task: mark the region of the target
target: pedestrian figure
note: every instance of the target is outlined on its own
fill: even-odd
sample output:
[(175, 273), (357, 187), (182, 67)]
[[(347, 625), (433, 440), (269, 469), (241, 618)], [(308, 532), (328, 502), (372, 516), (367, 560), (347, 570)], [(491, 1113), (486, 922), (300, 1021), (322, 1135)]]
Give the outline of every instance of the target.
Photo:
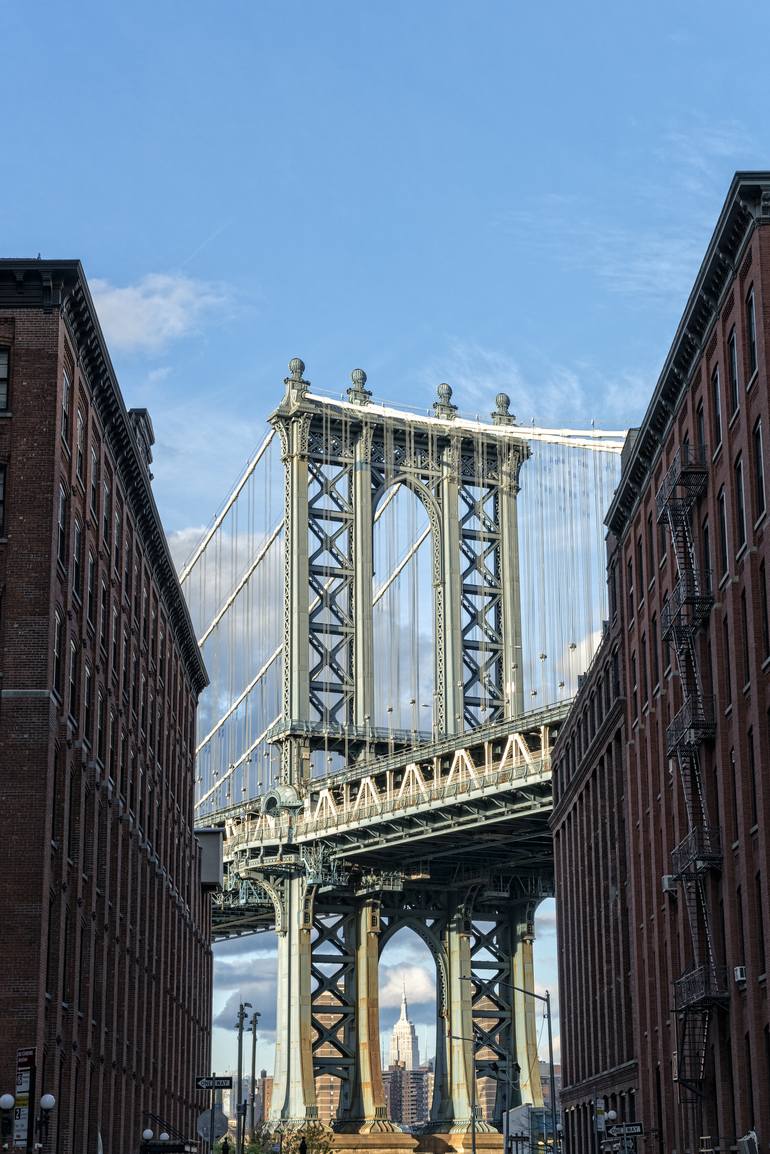
[(299, 1154), (307, 1154), (308, 1149), (307, 1144), (306, 1137), (302, 1136), (299, 1146)]

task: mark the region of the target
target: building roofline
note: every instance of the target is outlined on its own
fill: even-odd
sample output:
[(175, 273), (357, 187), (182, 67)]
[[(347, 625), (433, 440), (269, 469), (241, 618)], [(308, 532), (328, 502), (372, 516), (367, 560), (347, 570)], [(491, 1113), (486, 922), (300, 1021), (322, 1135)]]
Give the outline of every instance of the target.
[(126, 408), (82, 265), (79, 260), (56, 260), (0, 258), (0, 309), (41, 308), (46, 311), (58, 310), (74, 336), (80, 364), (90, 384), (93, 402), (100, 416), (106, 436), (111, 445), (127, 499), (131, 504), (149, 556), (159, 579), (171, 622), (178, 633), (180, 649), (197, 694), (208, 685), (208, 677), (150, 483), (150, 478)]
[(770, 171), (742, 171), (735, 174), (643, 420), (604, 523), (618, 536), (622, 536), (669, 424), (690, 381), (692, 371), (701, 358), (707, 337), (723, 303), (727, 291), (738, 271), (737, 263), (753, 230), (758, 224), (770, 223)]

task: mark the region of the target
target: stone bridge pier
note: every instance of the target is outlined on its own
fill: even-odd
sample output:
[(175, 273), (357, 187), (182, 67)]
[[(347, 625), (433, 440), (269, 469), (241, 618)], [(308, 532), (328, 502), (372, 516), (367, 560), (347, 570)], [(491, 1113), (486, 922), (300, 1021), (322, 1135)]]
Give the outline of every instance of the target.
[[(357, 890), (320, 885), (298, 863), (253, 877), (273, 901), (278, 947), (276, 1051), (270, 1123), (294, 1129), (318, 1118), (315, 1078), (323, 1073), (340, 1079), (340, 1106), (334, 1125), (340, 1149), (388, 1152), (415, 1150), (439, 1154), (463, 1154), (471, 1149), (474, 1130), (476, 1150), (501, 1150), (503, 1111), (525, 1102), (542, 1105), (537, 1048), (535, 1001), (525, 992), (535, 989), (532, 956), (534, 910), (549, 888), (543, 879), (509, 884), (507, 892), (495, 892), (486, 884), (434, 889), (424, 883), (388, 890), (388, 878), (369, 877)], [(437, 1032), (433, 1098), (422, 1134), (409, 1134), (388, 1118), (380, 1054), (378, 962), (384, 945), (404, 927), (413, 930), (427, 946), (435, 963)], [(494, 1108), (490, 1120), (482, 1118), (478, 1090), (488, 1078), (494, 1083)]]

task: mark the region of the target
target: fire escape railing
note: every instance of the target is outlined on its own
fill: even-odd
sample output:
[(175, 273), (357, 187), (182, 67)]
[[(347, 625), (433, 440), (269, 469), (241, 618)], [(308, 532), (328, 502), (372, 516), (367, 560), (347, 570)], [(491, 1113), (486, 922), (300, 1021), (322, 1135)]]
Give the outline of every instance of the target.
[(678, 580), (661, 614), (661, 634), (674, 646), (681, 680), (682, 705), (666, 729), (667, 755), (677, 757), (687, 816), (688, 833), (672, 853), (673, 872), (685, 897), (692, 943), (693, 966), (674, 982), (674, 1006), (679, 1019), (677, 1069), (681, 1101), (693, 1103), (702, 1097), (711, 1018), (715, 1007), (725, 1004), (728, 986), (725, 968), (716, 962), (707, 891), (707, 873), (721, 866), (722, 856), (720, 831), (709, 822), (699, 754), (702, 745), (715, 737), (715, 700), (703, 692), (696, 641), (697, 632), (706, 625), (712, 605), (711, 574), (698, 564), (691, 526), (693, 508), (708, 485), (708, 453), (705, 445), (684, 444), (678, 449), (656, 495), (657, 519), (669, 527), (677, 565)]

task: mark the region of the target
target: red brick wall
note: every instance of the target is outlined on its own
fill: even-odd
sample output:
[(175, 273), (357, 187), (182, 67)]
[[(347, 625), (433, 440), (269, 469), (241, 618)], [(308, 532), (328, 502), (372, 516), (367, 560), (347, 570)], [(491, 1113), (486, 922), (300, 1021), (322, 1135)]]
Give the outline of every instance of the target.
[[(95, 1150), (97, 1129), (111, 1154), (134, 1152), (149, 1110), (191, 1136), (202, 1101), (193, 1091), (193, 1076), (208, 1069), (211, 965), (208, 903), (199, 886), (199, 855), (192, 831), (195, 692), (170, 620), (167, 589), (160, 584), (141, 534), (135, 486), (131, 489), (92, 401), (89, 382), (77, 366), (78, 349), (58, 310), (0, 310), (0, 340), (11, 345), (10, 415), (0, 418), (0, 461), (7, 464), (7, 536), (0, 544), (0, 764), (2, 768), (3, 836), (0, 840), (0, 896), (3, 912), (3, 980), (0, 984), (0, 1089), (13, 1088), (16, 1047), (38, 1046), (38, 1090), (57, 1096), (49, 1147), (63, 1154)], [(64, 673), (61, 695), (53, 691), (54, 614), (58, 608), (63, 623)], [(68, 491), (65, 565), (56, 560), (58, 483)], [(62, 383), (67, 365), (72, 386), (68, 444), (62, 437)], [(71, 715), (67, 688), (69, 645), (76, 643), (77, 705)], [(82, 533), (81, 591), (75, 590), (74, 546), (76, 521)], [(77, 475), (78, 410), (85, 428), (82, 478)], [(91, 510), (92, 445), (99, 471), (96, 510)], [(88, 612), (89, 553), (94, 559), (94, 610)], [(90, 741), (84, 690), (87, 667), (92, 685)], [(109, 484), (110, 517), (105, 537), (105, 479)], [(98, 739), (100, 694), (104, 719), (101, 746)]]

